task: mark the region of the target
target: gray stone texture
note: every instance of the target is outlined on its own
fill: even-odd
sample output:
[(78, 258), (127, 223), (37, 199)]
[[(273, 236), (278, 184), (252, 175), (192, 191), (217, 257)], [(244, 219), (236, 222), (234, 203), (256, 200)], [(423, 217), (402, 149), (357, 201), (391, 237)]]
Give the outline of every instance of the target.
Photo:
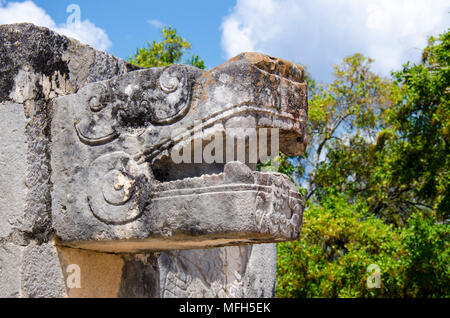
[(2, 222), (0, 222), (0, 237), (5, 238), (10, 236), (13, 232), (15, 227), (18, 227), (20, 221), (24, 216), (24, 208), (26, 200), (26, 171), (27, 165), (26, 161), (27, 141), (24, 124), (26, 120), (21, 105), (9, 102), (5, 102), (0, 104), (2, 124), (0, 126), (0, 150), (0, 167), (1, 171), (0, 186), (2, 193), (0, 197), (0, 211), (2, 211)]
[[(15, 231), (16, 237), (26, 241), (30, 238), (42, 241), (48, 240), (51, 231), (50, 200), (50, 179), (49, 145), (51, 116), (49, 106), (53, 98), (75, 92), (89, 82), (103, 80), (133, 69), (130, 65), (105, 53), (97, 51), (72, 39), (57, 34), (45, 28), (37, 27), (31, 24), (0, 25), (0, 28), (0, 103), (2, 119), (1, 134), (2, 151), (0, 164), (2, 172), (0, 181), (3, 189), (15, 192), (9, 196), (4, 196), (0, 202), (1, 211), (12, 217), (7, 223), (0, 225), (0, 236), (5, 237), (11, 236)], [(14, 201), (7, 205), (3, 200)]]
[(22, 264), (22, 259), (23, 251), (25, 247), (20, 246), (10, 243), (2, 243), (0, 247), (0, 298), (6, 298), (19, 297), (21, 289), (21, 279), (20, 264)]
[[(231, 158), (226, 144), (223, 150), (222, 166), (209, 164), (201, 158), (196, 163), (195, 148), (199, 143), (201, 156), (208, 144), (203, 132), (208, 130), (212, 135), (224, 131), (226, 139), (236, 129), (255, 128), (255, 142), (258, 128), (276, 128), (280, 130), (280, 151), (291, 154), (300, 154), (304, 146), (306, 86), (303, 80), (303, 70), (294, 64), (255, 53), (246, 53), (208, 72), (190, 66), (180, 65), (140, 70), (84, 86), (78, 93), (55, 99), (51, 131), (52, 145), (51, 158), (53, 190), (52, 194), (53, 226), (60, 243), (69, 246), (112, 252), (134, 252), (153, 250), (187, 249), (269, 242), (297, 239), (300, 232), (303, 205), (296, 187), (286, 176), (275, 173), (252, 172), (246, 164), (236, 161), (237, 150)], [(191, 174), (177, 175), (179, 162), (173, 162), (174, 149), (179, 152), (188, 152), (183, 169), (193, 168)], [(199, 171), (203, 173), (199, 176), (194, 175)]]
[[(307, 113), (306, 87), (301, 67), (282, 60), (255, 53), (244, 53), (209, 72), (182, 65), (141, 70), (119, 59), (46, 29), (29, 24), (0, 25), (0, 188), (0, 297), (274, 297), (276, 270), (276, 244), (267, 244), (211, 248), (220, 246), (282, 241), (298, 238), (301, 226), (302, 202), (294, 186), (283, 176), (272, 173), (256, 173), (254, 163), (200, 164), (175, 165), (169, 159), (171, 152), (199, 141), (203, 148), (206, 142), (193, 131), (192, 121), (201, 121), (210, 135), (232, 127), (274, 127), (280, 129), (280, 150), (288, 154), (298, 154), (304, 150)], [(66, 283), (70, 264), (78, 264), (81, 270), (81, 288), (69, 288)], [(173, 131), (187, 127), (187, 131), (174, 136)], [(219, 194), (211, 190), (220, 187)], [(195, 250), (177, 249), (208, 248)]]
[(66, 292), (64, 276), (59, 262), (57, 250), (51, 242), (38, 244), (31, 242), (24, 250), (22, 257), (21, 268), (21, 297), (37, 298), (62, 297), (66, 296)]
[(276, 244), (259, 244), (261, 245), (239, 246), (189, 251), (190, 250), (163, 252), (159, 258), (160, 276), (160, 289), (161, 297), (175, 298), (180, 297), (209, 298), (213, 297), (230, 298), (238, 297), (251, 298), (269, 298), (275, 296), (276, 271)]

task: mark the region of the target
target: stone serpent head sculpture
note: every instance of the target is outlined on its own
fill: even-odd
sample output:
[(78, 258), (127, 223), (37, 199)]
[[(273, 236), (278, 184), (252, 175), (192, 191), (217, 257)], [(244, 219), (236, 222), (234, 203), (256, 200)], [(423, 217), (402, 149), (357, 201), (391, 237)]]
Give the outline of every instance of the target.
[[(57, 238), (63, 245), (106, 251), (129, 251), (199, 248), (251, 243), (273, 242), (296, 239), (300, 233), (303, 205), (296, 188), (285, 176), (276, 173), (251, 171), (259, 157), (251, 161), (247, 155), (241, 160), (228, 156), (230, 149), (225, 144), (223, 152), (214, 149), (215, 163), (195, 156), (193, 149), (198, 145), (202, 153), (211, 141), (233, 129), (255, 129), (257, 141), (264, 137), (258, 130), (266, 132), (275, 129), (280, 152), (290, 155), (302, 154), (306, 145), (305, 128), (307, 117), (307, 89), (300, 66), (283, 60), (256, 53), (244, 53), (207, 72), (187, 65), (178, 65), (134, 71), (112, 79), (87, 85), (74, 94), (58, 98), (54, 101), (52, 126), (53, 206), (53, 224)], [(187, 157), (189, 162), (179, 163), (172, 159), (174, 153), (184, 152), (191, 150)], [(243, 137), (248, 151), (250, 137)]]

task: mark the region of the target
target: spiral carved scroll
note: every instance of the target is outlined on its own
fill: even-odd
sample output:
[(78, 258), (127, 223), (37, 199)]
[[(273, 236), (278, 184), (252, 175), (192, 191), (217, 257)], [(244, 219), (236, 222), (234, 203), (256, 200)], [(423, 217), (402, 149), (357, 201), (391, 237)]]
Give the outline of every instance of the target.
[(148, 191), (144, 191), (148, 181), (146, 176), (141, 170), (142, 168), (125, 152), (118, 151), (101, 156), (92, 162), (88, 170), (88, 174), (87, 201), (91, 211), (97, 218), (103, 222), (110, 224), (124, 224), (132, 221), (140, 216), (147, 201)]

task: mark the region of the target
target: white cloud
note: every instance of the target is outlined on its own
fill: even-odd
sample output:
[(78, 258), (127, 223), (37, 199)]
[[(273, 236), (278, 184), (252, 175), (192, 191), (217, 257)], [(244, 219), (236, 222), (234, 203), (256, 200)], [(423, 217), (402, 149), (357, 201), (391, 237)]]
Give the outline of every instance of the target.
[(153, 26), (153, 27), (158, 28), (158, 29), (163, 27), (163, 23), (160, 21), (156, 19), (151, 19), (153, 20), (148, 20), (147, 23), (148, 23)]
[(339, 63), (343, 57), (358, 52), (362, 53), (375, 59), (375, 70), (387, 76), (390, 70), (399, 68), (408, 60), (417, 61), (422, 48), (426, 46), (428, 36), (444, 32), (450, 25), (450, 3), (446, 0), (343, 0), (339, 1), (319, 0), (239, 0), (230, 14), (224, 18), (222, 25), (222, 48), (227, 59), (243, 51), (258, 51), (308, 65), (314, 77), (326, 80), (330, 79), (333, 63)]
[(100, 50), (108, 50), (112, 44), (108, 36), (104, 30), (96, 26), (87, 19), (71, 23), (56, 24), (54, 20), (45, 12), (45, 10), (39, 7), (31, 1), (26, 1), (24, 2), (8, 2), (6, 5), (0, 2), (0, 24), (6, 24), (24, 22), (28, 22), (51, 29), (59, 33), (76, 39), (82, 42), (90, 45)]

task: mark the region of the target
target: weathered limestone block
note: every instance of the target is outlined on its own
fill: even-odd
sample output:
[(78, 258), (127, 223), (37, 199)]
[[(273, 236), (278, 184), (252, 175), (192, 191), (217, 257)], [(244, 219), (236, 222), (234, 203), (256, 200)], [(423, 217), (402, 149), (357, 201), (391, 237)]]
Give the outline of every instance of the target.
[(89, 82), (103, 80), (124, 73), (134, 68), (128, 64), (103, 52), (99, 52), (74, 40), (57, 34), (47, 29), (25, 24), (0, 25), (0, 104), (2, 123), (0, 128), (1, 134), (1, 172), (0, 185), (5, 194), (0, 200), (0, 207), (8, 221), (0, 223), (0, 236), (4, 238), (9, 236), (22, 237), (27, 235), (45, 240), (51, 231), (50, 203), (50, 164), (49, 159), (50, 125), (51, 115), (48, 107), (51, 100), (55, 97), (73, 93)]
[[(239, 149), (223, 144), (223, 153), (214, 152), (215, 162), (197, 158), (196, 145), (205, 150), (213, 139), (235, 128), (279, 128), (279, 149), (288, 154), (301, 154), (305, 145), (304, 133), (307, 114), (306, 88), (301, 67), (282, 60), (255, 53), (245, 53), (208, 72), (182, 65), (138, 71), (126, 62), (45, 29), (28, 24), (0, 25), (0, 170), (0, 189), (4, 195), (0, 199), (0, 296), (17, 297), (274, 297), (276, 276), (276, 244), (244, 245), (297, 239), (301, 227), (302, 201), (293, 184), (281, 174), (254, 171), (257, 164), (249, 157), (239, 157)], [(74, 264), (81, 269), (81, 288), (68, 286), (69, 273)], [(246, 149), (257, 153), (256, 159), (260, 159), (262, 144), (253, 149), (250, 142), (252, 134), (244, 138)], [(173, 153), (188, 154), (194, 163), (175, 163)], [(258, 131), (257, 140), (265, 136)], [(242, 137), (239, 131), (232, 139)], [(271, 149), (272, 139), (265, 145)]]
[[(0, 288), (0, 297), (64, 297), (68, 295), (64, 278), (65, 270), (59, 259), (60, 254), (53, 243), (51, 214), (50, 179), (50, 126), (51, 116), (49, 105), (54, 97), (74, 93), (89, 82), (104, 80), (124, 73), (135, 68), (121, 60), (82, 44), (77, 41), (57, 34), (45, 28), (37, 27), (31, 24), (0, 25), (0, 192)], [(104, 283), (97, 279), (99, 285)], [(119, 280), (123, 277), (120, 271)]]
[(21, 289), (21, 278), (19, 274), (18, 267), (22, 262), (22, 255), (24, 247), (20, 246), (10, 243), (2, 243), (0, 250), (0, 297), (2, 298), (19, 297)]
[(1, 170), (0, 187), (2, 191), (0, 198), (0, 211), (2, 211), (2, 217), (5, 221), (0, 223), (0, 237), (4, 238), (9, 236), (14, 231), (14, 225), (18, 219), (23, 217), (23, 210), (26, 200), (26, 161), (25, 161), (27, 149), (27, 138), (23, 125), (27, 122), (21, 105), (9, 102), (5, 102), (1, 104), (1, 116), (2, 122), (0, 126), (0, 150), (0, 160)]
[(224, 160), (213, 163), (204, 162), (184, 163), (182, 172), (177, 176), (179, 163), (173, 161), (173, 149), (192, 150), (199, 140), (202, 155), (204, 136), (196, 132), (207, 130), (217, 132), (240, 128), (279, 128), (280, 150), (291, 155), (303, 152), (306, 115), (306, 86), (303, 80), (303, 70), (294, 64), (255, 53), (246, 53), (208, 72), (182, 65), (136, 71), (105, 81), (86, 85), (76, 94), (57, 98), (53, 105), (52, 141), (53, 225), (60, 244), (108, 252), (132, 252), (200, 248), (291, 240), (299, 237), (303, 205), (296, 188), (284, 174), (253, 172), (244, 163), (226, 160), (230, 149), (223, 151)]

